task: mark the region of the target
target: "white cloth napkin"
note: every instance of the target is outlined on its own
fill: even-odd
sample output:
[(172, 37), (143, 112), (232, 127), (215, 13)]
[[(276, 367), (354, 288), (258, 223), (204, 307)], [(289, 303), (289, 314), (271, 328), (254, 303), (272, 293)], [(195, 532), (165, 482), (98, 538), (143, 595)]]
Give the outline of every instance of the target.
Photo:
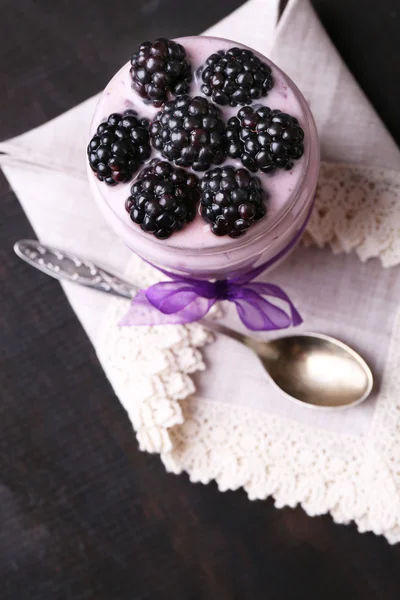
[[(291, 0), (277, 28), (278, 1), (252, 0), (205, 33), (241, 41), (268, 55), (295, 80), (311, 105), (319, 129), (324, 160), (335, 161), (337, 165), (323, 164), (317, 207), (308, 231), (309, 239), (321, 246), (327, 244), (342, 255), (334, 257), (330, 249), (301, 248), (273, 276), (273, 281), (285, 287), (301, 309), (307, 328), (336, 335), (362, 351), (377, 375), (378, 383), (372, 400), (352, 410), (335, 414), (317, 413), (288, 403), (271, 387), (259, 364), (246, 350), (222, 337), (199, 352), (209, 338), (199, 325), (120, 331), (115, 325), (126, 303), (68, 284), (62, 285), (77, 315), (96, 348), (99, 358), (134, 426), (142, 449), (160, 453), (166, 468), (173, 472), (188, 471), (192, 480), (206, 482), (216, 479), (221, 490), (244, 487), (251, 499), (274, 496), (277, 506), (301, 504), (310, 515), (330, 512), (339, 523), (354, 520), (361, 531), (371, 530), (385, 535), (391, 543), (400, 540), (399, 462), (400, 446), (396, 440), (400, 431), (398, 348), (400, 320), (397, 316), (400, 281), (398, 267), (386, 271), (382, 266), (400, 263), (399, 223), (400, 151), (336, 52), (307, 0)], [(132, 256), (106, 225), (91, 199), (85, 174), (87, 131), (97, 96), (39, 128), (0, 145), (2, 167), (41, 242), (73, 250), (119, 272), (124, 270), (143, 285), (157, 276)], [(364, 264), (359, 261), (372, 256), (381, 258)], [(238, 327), (229, 310), (226, 319)], [(53, 154), (55, 144), (64, 152)], [(229, 373), (233, 372), (240, 374), (233, 381)], [(189, 374), (198, 371), (193, 381)]]

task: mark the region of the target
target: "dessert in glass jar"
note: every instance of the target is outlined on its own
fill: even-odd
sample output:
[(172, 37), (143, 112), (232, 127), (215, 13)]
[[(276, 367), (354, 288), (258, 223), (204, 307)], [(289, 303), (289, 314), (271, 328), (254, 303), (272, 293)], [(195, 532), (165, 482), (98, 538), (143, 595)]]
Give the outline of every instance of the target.
[(225, 279), (286, 256), (300, 238), (312, 208), (319, 167), (319, 147), (315, 124), (308, 105), (296, 85), (272, 62), (257, 52), (233, 41), (205, 36), (196, 36), (170, 40), (162, 38), (141, 44), (128, 63), (109, 82), (99, 100), (91, 126), (91, 138), (88, 148), (88, 172), (92, 192), (106, 219), (131, 250), (154, 265), (179, 275), (211, 280)]

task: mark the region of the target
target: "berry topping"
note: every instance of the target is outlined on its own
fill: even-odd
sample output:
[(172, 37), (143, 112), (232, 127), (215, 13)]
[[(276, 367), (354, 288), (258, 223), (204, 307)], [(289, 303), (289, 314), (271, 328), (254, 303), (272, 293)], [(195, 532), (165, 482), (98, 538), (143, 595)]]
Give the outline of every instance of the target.
[(115, 185), (120, 182), (127, 182), (144, 162), (150, 157), (151, 151), (148, 132), (148, 120), (140, 119), (134, 110), (127, 110), (122, 114), (114, 113), (109, 116), (107, 121), (103, 122), (98, 126), (97, 131), (91, 140), (87, 149), (90, 166), (99, 179), (109, 185)]
[(224, 167), (210, 170), (205, 173), (200, 183), (201, 193), (201, 215), (211, 226), (211, 231), (218, 236), (228, 235), (233, 238), (241, 237), (253, 223), (263, 218), (267, 212), (264, 202), (265, 193), (258, 178), (253, 176), (245, 169), (236, 170), (232, 167)]
[(153, 147), (160, 151), (165, 158), (175, 162), (177, 166), (190, 167), (197, 171), (204, 171), (214, 164), (221, 164), (225, 158), (223, 147), (224, 141), (223, 136), (225, 128), (224, 124), (220, 117), (220, 110), (205, 98), (197, 96), (193, 98), (185, 95), (166, 103), (157, 114), (150, 127), (150, 137)]
[(131, 195), (127, 200), (125, 206), (130, 215), (132, 221), (140, 225), (143, 231), (154, 235), (160, 239), (167, 239), (173, 232), (181, 230), (185, 225), (193, 220), (196, 214), (196, 210), (200, 195), (197, 176), (192, 173), (188, 173), (183, 169), (173, 167), (169, 162), (153, 159), (147, 167), (143, 169), (131, 187)]
[(272, 110), (268, 107), (262, 106), (255, 108), (246, 105), (238, 111), (237, 117), (232, 117), (228, 122), (225, 135), (226, 143), (226, 152), (232, 158), (239, 158), (244, 166), (251, 171), (256, 172), (259, 168), (262, 172), (272, 174), (278, 168), (289, 170), (293, 168), (294, 162), (302, 156), (304, 151), (303, 141), (304, 137), (304, 130), (300, 127), (297, 119), (279, 110)]
[(222, 50), (210, 56), (200, 71), (203, 84), (201, 89), (204, 94), (211, 97), (214, 102), (221, 105), (229, 105), (234, 106), (248, 104), (262, 97), (266, 96), (273, 85), (273, 81), (270, 67), (264, 63), (249, 50), (236, 48), (232, 48), (227, 51)]
[(181, 95), (188, 92), (192, 76), (191, 66), (186, 59), (186, 53), (183, 46), (165, 38), (159, 38), (151, 42), (147, 41), (140, 45), (138, 51), (132, 55), (130, 72), (132, 79), (132, 85), (142, 98), (151, 102), (154, 106), (159, 107), (168, 100), (168, 94)]

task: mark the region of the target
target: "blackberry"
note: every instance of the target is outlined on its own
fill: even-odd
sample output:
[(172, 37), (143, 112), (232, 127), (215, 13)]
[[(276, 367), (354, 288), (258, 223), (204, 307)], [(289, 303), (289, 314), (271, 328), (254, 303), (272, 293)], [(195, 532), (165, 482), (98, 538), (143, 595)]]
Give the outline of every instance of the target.
[(242, 168), (237, 170), (232, 167), (224, 167), (210, 170), (205, 173), (200, 183), (201, 193), (201, 214), (205, 221), (211, 224), (211, 231), (218, 236), (228, 235), (234, 239), (244, 234), (251, 225), (265, 216), (266, 208), (264, 201), (265, 193), (261, 186), (259, 178), (251, 175), (247, 170)]
[(173, 167), (169, 162), (153, 159), (146, 168), (142, 170), (137, 179), (131, 187), (131, 196), (126, 200), (125, 207), (130, 215), (132, 221), (140, 225), (143, 231), (154, 235), (160, 239), (166, 239), (173, 233), (182, 229), (185, 225), (193, 220), (196, 214), (196, 210), (200, 195), (197, 176), (182, 169)]
[(153, 147), (161, 152), (163, 156), (169, 160), (174, 161), (177, 166), (190, 167), (197, 171), (204, 171), (209, 168), (211, 164), (221, 164), (225, 158), (223, 133), (226, 127), (220, 117), (220, 110), (205, 98), (198, 96), (193, 98), (188, 95), (184, 95), (172, 101), (167, 102), (157, 114), (150, 127), (150, 137)]
[(180, 95), (188, 92), (192, 76), (191, 66), (186, 59), (186, 53), (183, 46), (165, 38), (159, 38), (151, 42), (147, 41), (140, 45), (138, 51), (131, 56), (131, 70), (132, 86), (142, 98), (151, 102), (154, 106), (159, 107), (168, 100), (168, 93)]
[(238, 111), (237, 117), (232, 117), (228, 122), (225, 135), (227, 154), (232, 158), (240, 158), (244, 166), (252, 172), (256, 172), (259, 168), (264, 173), (272, 174), (279, 168), (289, 170), (293, 168), (294, 162), (302, 156), (304, 151), (303, 141), (304, 137), (304, 131), (300, 126), (297, 119), (279, 110), (272, 110), (268, 107), (264, 106), (255, 107), (245, 106)]
[(134, 172), (150, 157), (151, 151), (148, 132), (148, 120), (140, 119), (135, 110), (127, 110), (122, 114), (114, 113), (109, 116), (107, 121), (103, 122), (98, 126), (97, 131), (90, 141), (87, 150), (90, 167), (100, 180), (109, 185), (115, 185), (120, 182), (130, 181)]
[(270, 66), (264, 63), (249, 50), (236, 48), (235, 47), (226, 51), (222, 50), (210, 56), (200, 71), (203, 84), (200, 89), (206, 96), (210, 96), (216, 104), (235, 106), (249, 104), (258, 99), (267, 95), (273, 84)]

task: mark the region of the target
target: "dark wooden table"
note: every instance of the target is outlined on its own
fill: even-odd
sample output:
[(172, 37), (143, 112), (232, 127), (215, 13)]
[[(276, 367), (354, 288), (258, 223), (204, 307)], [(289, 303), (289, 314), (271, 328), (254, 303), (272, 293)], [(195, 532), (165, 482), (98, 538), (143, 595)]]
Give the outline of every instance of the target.
[[(90, 344), (57, 283), (24, 265), (12, 255), (13, 241), (34, 235), (12, 191), (1, 175), (0, 264), (1, 324), (0, 376), (0, 600), (256, 600), (321, 600), (398, 600), (400, 593), (400, 546), (391, 548), (383, 538), (358, 534), (354, 526), (336, 526), (329, 516), (311, 519), (300, 509), (275, 510), (272, 501), (250, 503), (243, 491), (222, 494), (213, 486), (190, 485), (187, 477), (167, 475), (159, 459), (139, 452), (128, 418), (108, 384)], [(1, 108), (0, 135), (2, 139), (21, 133), (57, 115), (99, 90), (140, 40), (159, 35), (173, 36), (198, 33), (241, 4), (240, 0), (204, 0), (186, 3), (174, 0), (1, 0), (0, 38)], [(398, 0), (319, 0), (314, 3), (326, 28), (396, 139), (400, 142), (400, 8)]]

